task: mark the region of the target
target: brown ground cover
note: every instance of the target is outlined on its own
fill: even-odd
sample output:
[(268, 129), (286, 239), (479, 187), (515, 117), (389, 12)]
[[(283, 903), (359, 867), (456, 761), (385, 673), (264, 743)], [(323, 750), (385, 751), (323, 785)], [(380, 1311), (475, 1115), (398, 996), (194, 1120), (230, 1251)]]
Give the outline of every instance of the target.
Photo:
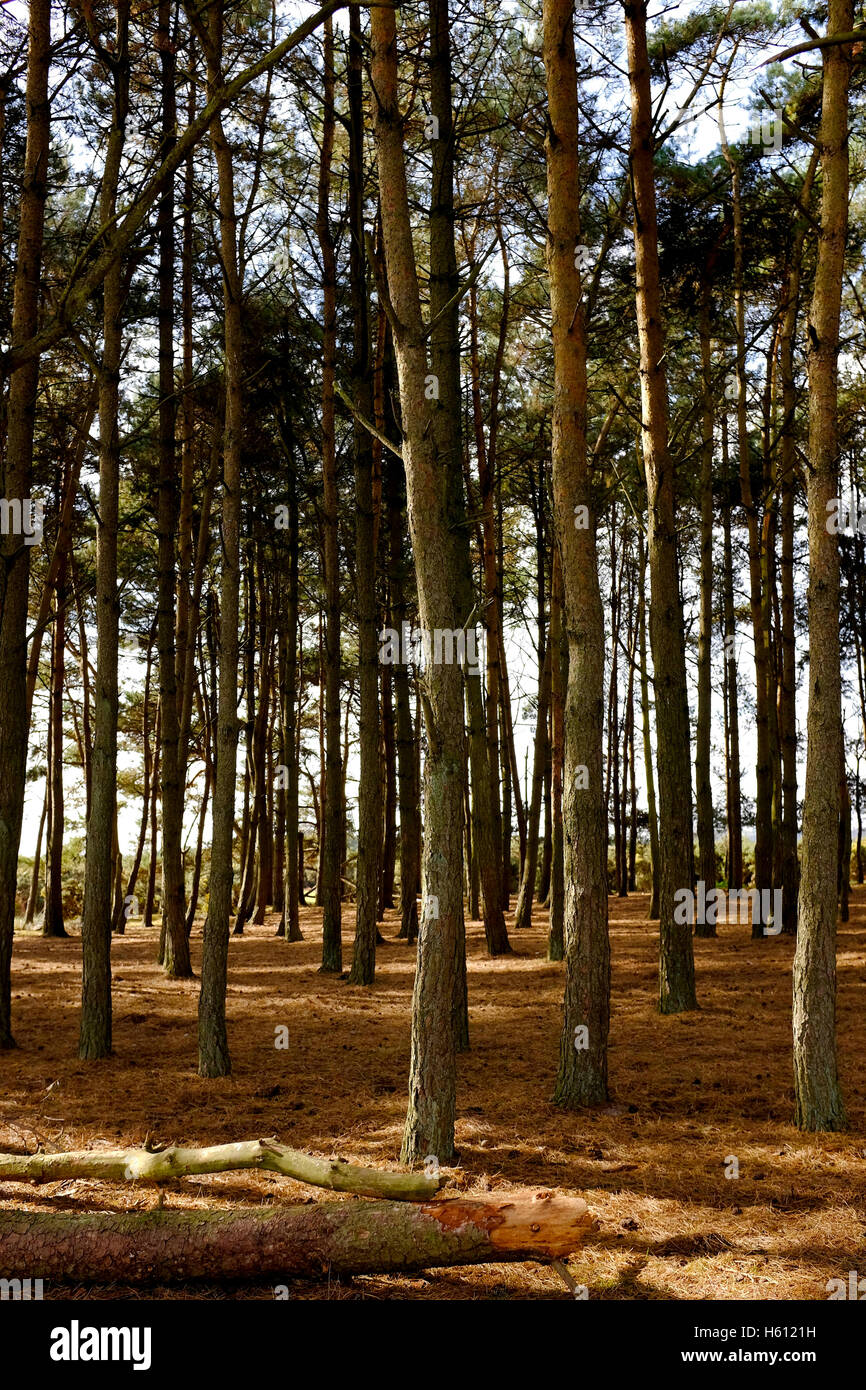
[[(850, 922), (839, 927), (839, 1060), (851, 1127), (845, 1135), (802, 1135), (791, 1125), (791, 939), (750, 940), (748, 925), (720, 925), (718, 940), (695, 940), (700, 1012), (667, 1018), (656, 1014), (656, 928), (646, 921), (647, 897), (610, 900), (613, 973), (610, 1104), (599, 1112), (564, 1113), (550, 1104), (558, 1052), (563, 967), (545, 961), (546, 914), (538, 909), (532, 930), (514, 935), (515, 955), (490, 961), (479, 924), (468, 924), (471, 1051), (459, 1060), (458, 1166), (449, 1170), (449, 1191), (539, 1185), (585, 1196), (600, 1222), (597, 1238), (570, 1261), (571, 1274), (593, 1299), (826, 1299), (826, 1281), (866, 1267), (866, 889), (854, 890)], [(169, 982), (154, 961), (155, 935), (132, 923), (113, 945), (116, 1056), (96, 1065), (76, 1060), (80, 942), (16, 935), (13, 985), (18, 1050), (0, 1055), (0, 1148), (19, 1152), (145, 1143), (201, 1145), (268, 1136), (319, 1153), (386, 1167), (397, 1159), (405, 1107), (413, 952), (396, 940), (397, 915), (388, 913), (373, 989), (318, 974), (320, 911), (310, 907), (300, 914), (305, 942), (290, 946), (274, 937), (275, 919), (231, 941), (228, 1002), (234, 1074), (223, 1081), (204, 1081), (195, 1074), (197, 982)], [(292, 1298), (455, 1299), (570, 1299), (557, 1272), (534, 1263), (293, 1284)], [(36, 1186), (0, 1182), (0, 1206), (72, 1211), (149, 1209), (161, 1199), (155, 1187), (79, 1180)], [(167, 1183), (161, 1198), (168, 1207), (339, 1200), (274, 1175), (233, 1173)], [(273, 1298), (272, 1284), (257, 1287), (153, 1289), (153, 1297)], [(46, 1289), (46, 1297), (125, 1297), (133, 1292), (119, 1285), (104, 1289)], [(275, 1048), (275, 1031), (286, 1026), (289, 1048)], [(198, 925), (193, 938), (194, 968), (199, 968), (201, 939)], [(350, 944), (354, 913), (346, 908), (343, 929)], [(739, 1161), (739, 1178), (726, 1178), (730, 1155)]]

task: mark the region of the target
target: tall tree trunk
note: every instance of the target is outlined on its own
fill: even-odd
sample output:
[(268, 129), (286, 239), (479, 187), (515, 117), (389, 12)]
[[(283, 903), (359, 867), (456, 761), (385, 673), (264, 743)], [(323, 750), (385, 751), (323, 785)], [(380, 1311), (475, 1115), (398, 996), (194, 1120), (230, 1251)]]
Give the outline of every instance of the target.
[[(359, 635), (359, 759), (357, 891), (355, 937), (349, 983), (365, 985), (374, 983), (382, 824), (382, 790), (379, 742), (377, 608), (373, 492), (373, 453), (368, 433), (356, 418), (353, 433), (356, 521), (356, 577)], [(349, 209), (350, 229), (350, 278), (353, 327), (352, 396), (360, 415), (369, 420), (373, 411), (363, 211), (364, 189), (363, 146), (363, 79), (360, 11), (354, 6), (350, 11), (350, 41), (348, 87), (350, 126)]]
[[(103, 291), (103, 350), (99, 396), (99, 522), (97, 530), (97, 659), (91, 805), (88, 819), (84, 899), (81, 928), (82, 946), (82, 1004), (78, 1056), (89, 1061), (109, 1055), (112, 1046), (110, 949), (114, 882), (112, 848), (116, 816), (119, 627), (118, 538), (120, 453), (118, 417), (124, 287), (123, 263), (119, 257), (106, 274)], [(129, 83), (128, 43), (130, 0), (117, 0), (114, 52), (106, 64), (113, 83), (113, 110), (100, 197), (100, 225), (109, 226), (115, 214), (128, 111)]]
[(746, 516), (748, 543), (750, 607), (754, 642), (756, 727), (755, 887), (759, 890), (771, 887), (773, 854), (772, 839), (772, 770), (769, 719), (768, 633), (765, 629), (761, 579), (761, 532), (759, 510), (753, 494), (751, 475), (751, 454), (748, 425), (744, 270), (744, 240), (740, 165), (730, 153), (722, 126), (722, 149), (730, 169), (732, 196), (737, 395), (737, 438), (741, 500)]
[[(723, 623), (726, 713), (726, 795), (728, 854), (727, 885), (729, 889), (740, 889), (743, 885), (743, 865), (741, 775), (739, 733), (739, 701), (736, 650), (736, 626), (734, 602), (734, 578), (730, 505), (722, 507), (723, 519)], [(721, 432), (722, 454), (722, 469), (727, 491), (729, 491), (727, 415), (722, 411)]]
[(564, 865), (564, 839), (562, 809), (564, 744), (564, 694), (567, 679), (562, 617), (563, 586), (561, 561), (559, 547), (555, 545), (553, 554), (549, 638), (551, 651), (552, 769), (552, 849), (548, 947), (548, 960), (563, 961), (565, 954), (564, 925), (565, 890)]
[[(430, 367), (435, 386), (432, 403), (442, 460), (447, 470), (456, 566), (454, 580), (457, 590), (457, 620), (453, 627), (475, 638), (475, 600), (463, 481), (462, 400), (460, 377), (459, 282), (454, 239), (454, 162), (455, 140), (452, 106), (451, 47), (448, 0), (429, 0), (431, 110), (438, 122), (438, 135), (432, 142), (432, 185), (429, 222), (430, 272)], [(501, 899), (501, 846), (497, 837), (480, 670), (469, 656), (463, 669), (468, 722), (472, 796), (472, 840), (481, 886), (486, 945), (491, 957), (510, 952)]]
[[(0, 754), (0, 1049), (14, 1047), (11, 1016), (11, 963), (17, 887), (17, 869), (25, 791), (28, 730), (26, 699), (26, 637), (31, 547), (12, 534), (0, 538)], [(32, 0), (29, 6), (26, 102), (27, 131), (13, 297), (11, 343), (13, 347), (30, 339), (38, 328), (50, 127), (48, 84), (51, 51), (50, 0)], [(19, 499), (22, 507), (31, 495), (34, 427), (39, 361), (34, 357), (13, 374), (9, 387), (3, 494), (7, 500)]]
[(531, 925), (531, 914), (538, 862), (539, 836), (547, 742), (547, 722), (551, 683), (551, 644), (548, 639), (541, 668), (534, 743), (532, 789), (527, 821), (527, 846), (515, 912), (514, 926), (518, 929), (528, 929)]
[[(836, 961), (837, 848), (828, 828), (838, 822), (838, 775), (842, 734), (839, 623), (840, 560), (837, 536), (828, 530), (829, 502), (839, 497), (840, 481), (837, 408), (839, 332), (848, 210), (848, 96), (850, 77), (850, 49), (838, 43), (824, 49), (822, 108), (819, 136), (822, 181), (821, 226), (808, 328), (809, 428), (807, 483), (809, 559), (809, 704), (797, 942), (793, 970), (793, 1005), (795, 1124), (802, 1130), (840, 1130), (847, 1125), (837, 1068), (835, 1017)], [(853, 0), (829, 0), (828, 36), (846, 33), (853, 28)]]
[(148, 929), (153, 926), (153, 916), (155, 908), (158, 829), (158, 797), (160, 756), (161, 708), (158, 703), (154, 739), (153, 772), (150, 800), (150, 804), (148, 809), (150, 838), (148, 876), (143, 917), (143, 924)]
[[(708, 278), (703, 288), (700, 315), (700, 337), (702, 372), (702, 407), (700, 497), (700, 611), (698, 649), (698, 697), (695, 758), (695, 777), (698, 847), (698, 878), (704, 882), (708, 892), (716, 887), (715, 831), (711, 783), (711, 740), (712, 694), (711, 676), (713, 613), (713, 462), (714, 428), (710, 328), (711, 286)], [(716, 936), (715, 922), (695, 924), (695, 936)], [(710, 267), (704, 271), (709, 278)]]
[(783, 315), (779, 338), (779, 364), (782, 387), (783, 420), (780, 447), (781, 496), (780, 507), (781, 546), (780, 567), (781, 595), (781, 676), (779, 696), (779, 724), (782, 765), (782, 912), (783, 932), (796, 933), (799, 886), (796, 683), (794, 544), (797, 467), (794, 425), (797, 402), (794, 365), (794, 342), (798, 313), (803, 250), (808, 224), (807, 216), (820, 152), (816, 146), (804, 177), (799, 203), (800, 213), (786, 279)]
[(302, 837), (299, 831), (299, 771), (296, 751), (298, 715), (298, 629), (299, 573), (298, 553), (299, 527), (298, 485), (294, 458), (289, 448), (288, 535), (288, 584), (285, 627), (281, 629), (280, 663), (281, 667), (283, 744), (287, 763), (286, 796), (286, 871), (283, 910), (287, 943), (303, 940), (299, 923), (299, 908), (303, 895), (302, 854)]
[(693, 847), (690, 742), (682, 609), (679, 595), (673, 461), (669, 450), (667, 390), (661, 312), (654, 165), (653, 115), (646, 33), (647, 0), (626, 0), (625, 13), (631, 100), (631, 136), (630, 159), (634, 204), (634, 228), (636, 263), (636, 307), (639, 342), (642, 415), (642, 443), (648, 491), (648, 550), (651, 586), (650, 631), (655, 681), (660, 809), (660, 937), (659, 1008), (663, 1014), (697, 1008), (691, 925), (674, 921), (674, 896), (678, 889), (691, 889), (693, 878)]
[[(164, 181), (158, 212), (157, 231), (159, 246), (159, 484), (157, 514), (158, 546), (158, 625), (159, 681), (162, 712), (161, 743), (162, 964), (168, 977), (191, 978), (192, 972), (185, 921), (185, 880), (182, 849), (184, 786), (181, 763), (175, 635), (176, 621), (176, 572), (175, 549), (178, 526), (178, 507), (175, 426), (174, 337), (175, 208), (173, 174)], [(157, 35), (161, 70), (162, 132), (159, 158), (166, 159), (176, 142), (176, 96), (177, 64), (171, 36), (172, 0), (159, 0)]]
[(321, 971), (338, 974), (342, 968), (341, 914), (341, 873), (343, 817), (340, 700), (340, 596), (337, 469), (335, 431), (336, 289), (336, 258), (330, 223), (330, 195), (335, 123), (333, 21), (329, 16), (324, 27), (323, 110), (316, 227), (322, 263), (323, 327), (322, 395), (322, 517), (325, 600), (325, 775), (320, 895), (323, 910)]
[[(222, 264), (225, 361), (225, 422), (223, 438), (223, 496), (221, 512), (222, 550), (221, 554), (219, 684), (208, 913), (205, 921), (198, 1020), (199, 1075), (211, 1077), (229, 1074), (231, 1067), (226, 1024), (226, 989), (233, 874), (233, 852), (238, 733), (237, 696), (239, 649), (240, 548), (239, 539), (241, 512), (240, 473), (243, 425), (242, 328), (242, 285), (239, 277), (233, 158), (219, 115), (211, 125), (211, 141), (217, 170), (220, 250)], [(206, 52), (209, 98), (222, 84), (223, 0), (217, 0), (209, 11)]]
[[(409, 668), (404, 661), (401, 642), (401, 659), (394, 667), (394, 689), (400, 837), (401, 922), (400, 937), (411, 943), (416, 940), (418, 932), (417, 898), (420, 888), (421, 834), (420, 813), (420, 790), (416, 774), (415, 733), (411, 708)], [(385, 498), (389, 517), (389, 550), (388, 565), (392, 615), (398, 632), (402, 635), (408, 625), (408, 608), (405, 597), (404, 554), (404, 527), (401, 491), (398, 467), (390, 456), (383, 461)]]
[(65, 563), (56, 584), (55, 619), (52, 646), (50, 701), (51, 708), (50, 721), (49, 795), (50, 807), (48, 841), (46, 847), (46, 871), (45, 904), (41, 934), (50, 937), (63, 937), (67, 935), (64, 923), (62, 873), (64, 833), (63, 746), (63, 698), (65, 673), (66, 609)]
[[(587, 383), (581, 276), (574, 259), (580, 233), (577, 81), (573, 29), (573, 0), (543, 0), (543, 49), (548, 92), (548, 121), (546, 147), (549, 224), (547, 254), (550, 281), (555, 383), (552, 446), (554, 530), (561, 561), (569, 661), (565, 705), (564, 803), (566, 984), (555, 1103), (571, 1109), (604, 1101), (607, 1096), (607, 1049), (610, 1001), (610, 969), (602, 735), (604, 666), (604, 622), (598, 578), (595, 517), (586, 439)], [(588, 526), (577, 527), (575, 507), (584, 508)], [(547, 648), (559, 659), (552, 637)]]
[[(409, 1101), (402, 1151), (404, 1161), (414, 1163), (430, 1155), (445, 1163), (453, 1156), (456, 1097), (456, 1061), (453, 1016), (463, 968), (462, 826), (463, 698), (461, 673), (456, 663), (430, 662), (423, 675), (423, 699), (427, 724), (428, 751), (425, 766), (425, 830), (422, 868), (423, 898), (412, 1012)], [(416, 567), (421, 627), (426, 632), (456, 628), (453, 579), (456, 569), (447, 478), (441, 464), (449, 442), (438, 439), (442, 413), (433, 410), (427, 394), (427, 345), (412, 238), (398, 96), (397, 34), (394, 10), (386, 7), (371, 9), (372, 83), (376, 105), (376, 139), (385, 254), (399, 382), (410, 530)]]

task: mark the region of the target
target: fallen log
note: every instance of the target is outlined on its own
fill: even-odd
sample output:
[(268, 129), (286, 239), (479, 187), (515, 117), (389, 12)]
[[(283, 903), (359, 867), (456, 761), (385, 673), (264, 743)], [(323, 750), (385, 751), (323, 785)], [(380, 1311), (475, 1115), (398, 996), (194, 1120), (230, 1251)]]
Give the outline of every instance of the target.
[(385, 1202), (328, 1202), (230, 1212), (158, 1209), (143, 1213), (48, 1214), (26, 1211), (0, 1211), (0, 1278), (26, 1275), (58, 1283), (165, 1283), (240, 1280), (414, 1271), (434, 1267), (561, 1258), (579, 1248), (594, 1226), (584, 1201), (546, 1191), (521, 1190), (480, 1194), (416, 1204)]
[(80, 1178), (158, 1182), (181, 1177), (243, 1169), (255, 1169), (275, 1172), (305, 1183), (337, 1191), (394, 1200), (421, 1201), (431, 1198), (446, 1180), (415, 1172), (396, 1172), (357, 1166), (338, 1159), (329, 1160), (309, 1155), (267, 1138), (202, 1148), (91, 1150), (23, 1155), (0, 1153), (0, 1180), (46, 1182)]

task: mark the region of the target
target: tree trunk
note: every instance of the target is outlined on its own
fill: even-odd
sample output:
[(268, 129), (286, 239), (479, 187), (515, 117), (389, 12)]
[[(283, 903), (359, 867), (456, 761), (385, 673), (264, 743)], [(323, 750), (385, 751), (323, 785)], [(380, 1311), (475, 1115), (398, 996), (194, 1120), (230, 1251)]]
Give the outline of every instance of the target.
[[(698, 649), (698, 697), (695, 760), (695, 776), (698, 848), (698, 878), (705, 883), (707, 893), (716, 887), (715, 833), (711, 784), (712, 654), (713, 604), (713, 462), (714, 428), (710, 326), (711, 286), (708, 278), (703, 288), (700, 315), (700, 337), (702, 372), (702, 409), (700, 495), (700, 611)], [(695, 935), (701, 937), (716, 936), (715, 921), (695, 924)]]
[[(463, 483), (462, 408), (460, 372), (459, 282), (454, 239), (454, 135), (452, 105), (451, 47), (448, 0), (429, 0), (431, 109), (438, 122), (438, 136), (432, 140), (432, 185), (429, 222), (430, 272), (430, 362), (433, 386), (432, 411), (435, 418), (440, 456), (448, 474), (450, 519), (455, 555), (454, 583), (457, 590), (456, 628), (475, 638), (475, 599)], [(467, 655), (464, 667), (472, 794), (472, 842), (481, 888), (486, 946), (491, 957), (509, 953), (510, 949), (501, 902), (501, 851), (494, 808), (481, 677), (477, 664)]]
[[(457, 663), (430, 661), (422, 676), (428, 747), (425, 769), (425, 831), (422, 869), (423, 897), (412, 1012), (409, 1103), (403, 1142), (403, 1160), (412, 1163), (433, 1155), (443, 1164), (453, 1156), (456, 1097), (456, 1058), (452, 1015), (458, 992), (463, 930), (462, 835), (463, 694), (461, 673)], [(371, 9), (372, 81), (376, 106), (376, 139), (385, 254), (399, 382), (410, 531), (416, 568), (421, 626), (426, 633), (458, 627), (453, 582), (457, 567), (451, 533), (448, 482), (441, 463), (446, 450), (438, 436), (441, 413), (432, 409), (427, 390), (427, 344), (413, 247), (398, 95), (397, 33), (394, 11), (385, 7)]]
[(276, 1209), (251, 1209), (233, 1213), (167, 1210), (131, 1214), (105, 1213), (78, 1215), (3, 1212), (0, 1216), (0, 1276), (14, 1275), (22, 1269), (53, 1282), (97, 1283), (131, 1279), (136, 1283), (275, 1279), (356, 1273), (401, 1272), (452, 1265), (553, 1259), (566, 1256), (581, 1246), (594, 1229), (591, 1215), (582, 1199), (516, 1189), (423, 1203), (371, 1201), (314, 1203)]
[[(124, 289), (123, 262), (118, 258), (106, 275), (103, 293), (103, 352), (99, 396), (99, 524), (97, 530), (97, 661), (91, 803), (87, 826), (87, 845), (82, 923), (82, 1004), (78, 1055), (87, 1061), (105, 1057), (112, 1051), (111, 982), (110, 949), (111, 945), (113, 877), (112, 845), (115, 827), (117, 776), (118, 671), (119, 626), (118, 539), (120, 452), (118, 418)], [(100, 194), (100, 222), (108, 227), (115, 215), (128, 109), (129, 83), (128, 43), (130, 0), (118, 0), (116, 11), (115, 57), (110, 68), (114, 87), (113, 113)]]
[[(367, 985), (374, 982), (382, 839), (382, 790), (379, 736), (377, 610), (373, 491), (373, 453), (368, 432), (355, 417), (353, 431), (355, 489), (356, 579), (359, 634), (359, 745), (358, 840), (355, 937), (349, 983)], [(353, 329), (352, 396), (360, 415), (369, 420), (373, 411), (363, 213), (364, 187), (363, 146), (363, 78), (360, 10), (354, 6), (350, 11), (350, 40), (348, 90), (350, 122), (349, 217), (351, 229), (350, 250), (350, 277)]]
[(562, 961), (565, 955), (564, 924), (565, 881), (564, 876), (564, 839), (562, 815), (562, 794), (564, 747), (564, 692), (567, 679), (564, 652), (562, 613), (562, 572), (559, 548), (555, 545), (553, 556), (549, 640), (551, 649), (552, 766), (552, 849), (548, 947), (548, 960)]
[[(225, 422), (223, 438), (223, 496), (221, 514), (221, 547), (219, 685), (208, 914), (205, 920), (198, 1020), (199, 1074), (206, 1077), (223, 1076), (231, 1071), (226, 1022), (226, 989), (233, 874), (233, 852), (238, 733), (237, 696), (239, 648), (240, 547), (239, 536), (241, 513), (240, 474), (243, 422), (242, 322), (242, 288), (238, 267), (233, 158), (219, 115), (211, 124), (211, 138), (218, 178), (219, 230), (223, 285), (225, 364)], [(222, 85), (223, 2), (218, 0), (209, 11), (206, 55), (209, 98)]]
[[(46, 777), (46, 787), (39, 824), (31, 878), (31, 884), (25, 914), (24, 925), (29, 926), (33, 924), (38, 904), (41, 872), (42, 846), (48, 808), (49, 790), (48, 780)], [(858, 825), (859, 823), (859, 796), (858, 798)]]
[(298, 635), (299, 573), (298, 550), (299, 526), (298, 483), (293, 449), (289, 448), (288, 537), (288, 590), (281, 662), (283, 740), (287, 765), (286, 800), (286, 875), (284, 893), (285, 934), (287, 943), (303, 940), (299, 923), (299, 907), (303, 899), (303, 837), (299, 830), (299, 774), (296, 746), (298, 734)]
[[(162, 963), (169, 978), (191, 978), (192, 972), (185, 921), (185, 879), (182, 850), (184, 787), (181, 758), (175, 636), (177, 579), (175, 553), (179, 509), (178, 505), (175, 430), (174, 331), (175, 212), (174, 177), (171, 173), (165, 180), (158, 208), (159, 278), (158, 330), (159, 340), (159, 484), (157, 514), (158, 548), (158, 612), (157, 633), (161, 719), (162, 928)], [(157, 35), (161, 69), (162, 129), (159, 158), (166, 159), (176, 143), (176, 96), (177, 64), (171, 36), (172, 18), (171, 0), (159, 0)]]
[(651, 898), (648, 914), (649, 920), (659, 920), (659, 892), (660, 872), (654, 762), (651, 734), (651, 724), (648, 661), (646, 633), (646, 550), (642, 531), (639, 535), (639, 585), (637, 621), (639, 632), (640, 670), (644, 774), (646, 783), (651, 870), (652, 875)]
[[(569, 654), (565, 709), (565, 755), (563, 779), (565, 858), (565, 930), (566, 976), (559, 1065), (553, 1101), (570, 1110), (607, 1099), (607, 1050), (610, 1002), (610, 969), (602, 735), (604, 666), (604, 622), (598, 578), (595, 513), (586, 439), (587, 387), (582, 287), (574, 249), (580, 237), (577, 80), (573, 28), (573, 0), (543, 0), (543, 45), (549, 112), (546, 145), (549, 232), (546, 250), (550, 280), (555, 383), (552, 446), (554, 529), (562, 567), (565, 624)], [(547, 653), (560, 660), (551, 635)]]
[(779, 337), (779, 363), (782, 387), (783, 420), (780, 445), (781, 496), (780, 507), (781, 545), (780, 568), (781, 594), (781, 677), (779, 695), (779, 726), (782, 766), (782, 920), (784, 933), (796, 934), (799, 885), (796, 684), (794, 553), (796, 475), (797, 467), (794, 426), (797, 403), (794, 363), (794, 345), (799, 303), (803, 249), (809, 221), (807, 217), (819, 154), (816, 146), (804, 178), (799, 203), (800, 214), (786, 279), (783, 317)]
[(631, 137), (630, 160), (633, 186), (636, 269), (636, 307), (639, 342), (642, 413), (642, 443), (648, 494), (648, 549), (651, 585), (650, 633), (655, 681), (660, 807), (660, 933), (659, 1010), (664, 1014), (696, 1008), (692, 929), (674, 920), (674, 896), (678, 889), (691, 889), (693, 880), (693, 842), (689, 723), (682, 610), (679, 593), (673, 461), (669, 449), (665, 350), (661, 314), (654, 165), (653, 115), (646, 33), (647, 0), (626, 0), (625, 13), (631, 100)]
[(55, 619), (52, 645), (50, 713), (49, 786), (49, 826), (46, 855), (45, 905), (42, 926), (42, 935), (50, 937), (66, 937), (63, 906), (62, 865), (64, 834), (63, 747), (63, 701), (65, 665), (66, 626), (65, 564), (61, 570), (56, 586)]
[[(4, 535), (0, 541), (0, 750), (0, 1049), (14, 1047), (11, 1017), (11, 962), (17, 890), (17, 866), (25, 792), (28, 731), (26, 696), (26, 658), (30, 549), (18, 536)], [(14, 347), (33, 337), (38, 327), (50, 126), (48, 84), (51, 55), (50, 0), (30, 0), (26, 98), (27, 132), (13, 296), (11, 343)], [(29, 503), (32, 480), (34, 426), (39, 362), (35, 356), (13, 373), (9, 388), (3, 486), (5, 499)]]
[(335, 428), (336, 294), (336, 258), (330, 223), (330, 195), (335, 123), (333, 21), (329, 16), (324, 27), (323, 111), (316, 228), (322, 262), (323, 328), (322, 391), (322, 517), (325, 600), (325, 658), (324, 667), (325, 733), (325, 783), (323, 799), (323, 834), (319, 896), (323, 909), (322, 972), (339, 974), (342, 968), (341, 912), (342, 806), (342, 766), (340, 704), (340, 588), (338, 526), (338, 497)]
[(551, 682), (551, 644), (548, 639), (541, 669), (534, 741), (532, 790), (527, 822), (527, 846), (515, 913), (514, 927), (518, 929), (525, 929), (531, 927), (531, 916), (538, 862), (540, 820), (543, 792), (547, 737), (547, 721)]
[(759, 890), (771, 887), (773, 854), (772, 839), (772, 766), (770, 754), (768, 652), (768, 634), (765, 628), (761, 578), (761, 533), (759, 511), (753, 495), (747, 405), (746, 343), (744, 274), (744, 241), (739, 163), (730, 154), (723, 133), (722, 148), (731, 172), (733, 220), (734, 296), (737, 363), (737, 438), (741, 500), (746, 515), (748, 542), (750, 606), (754, 641), (756, 729), (755, 887)]
[[(807, 485), (809, 561), (808, 613), (809, 629), (809, 691), (806, 765), (797, 941), (793, 970), (793, 1005), (795, 1124), (803, 1131), (841, 1130), (847, 1125), (837, 1068), (835, 1015), (836, 973), (837, 848), (829, 827), (836, 824), (839, 812), (838, 779), (842, 733), (839, 622), (840, 561), (837, 536), (828, 530), (829, 503), (840, 494), (840, 481), (837, 409), (839, 332), (848, 204), (848, 95), (850, 76), (850, 49), (837, 43), (823, 50), (823, 93), (819, 140), (822, 178), (821, 227), (808, 329), (809, 427)], [(853, 22), (853, 0), (829, 0), (828, 35), (850, 32)]]
[[(723, 653), (726, 707), (726, 798), (728, 846), (727, 887), (739, 890), (743, 885), (743, 865), (741, 775), (739, 733), (739, 701), (736, 650), (736, 626), (734, 602), (734, 579), (730, 504), (722, 507), (723, 521)], [(730, 491), (728, 456), (727, 414), (723, 410), (721, 425), (722, 469), (728, 495)]]

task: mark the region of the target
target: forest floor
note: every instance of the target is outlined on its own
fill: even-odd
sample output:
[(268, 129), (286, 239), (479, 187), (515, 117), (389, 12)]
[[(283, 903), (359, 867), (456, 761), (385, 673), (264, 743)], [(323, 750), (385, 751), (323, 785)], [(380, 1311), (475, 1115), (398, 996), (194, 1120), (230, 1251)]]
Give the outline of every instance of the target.
[[(751, 941), (748, 925), (719, 925), (719, 938), (694, 940), (700, 1011), (666, 1018), (657, 1014), (657, 926), (646, 921), (647, 896), (610, 900), (612, 951), (611, 1103), (597, 1111), (565, 1113), (550, 1104), (558, 1056), (564, 967), (546, 962), (546, 913), (538, 908), (532, 930), (513, 934), (514, 956), (489, 960), (480, 923), (467, 924), (471, 1050), (459, 1059), (457, 1142), (459, 1157), (445, 1193), (538, 1185), (585, 1197), (600, 1223), (597, 1236), (568, 1262), (572, 1274), (593, 1299), (827, 1299), (827, 1280), (866, 1270), (866, 1080), (856, 1060), (866, 1055), (866, 889), (853, 892), (850, 921), (840, 926), (838, 948), (840, 1069), (851, 1128), (843, 1135), (802, 1135), (791, 1124), (791, 969), (794, 943), (785, 936)], [(81, 941), (16, 934), (13, 985), (17, 1050), (0, 1054), (0, 1149), (19, 1152), (153, 1143), (202, 1145), (269, 1136), (322, 1155), (388, 1167), (398, 1158), (406, 1101), (413, 952), (396, 940), (397, 914), (387, 913), (373, 989), (319, 974), (319, 910), (302, 909), (303, 944), (274, 939), (275, 918), (230, 942), (228, 1005), (233, 1072), (226, 1080), (200, 1080), (195, 1071), (198, 981), (169, 982), (154, 962), (155, 934), (133, 923), (113, 944), (115, 1057), (93, 1065), (76, 1060)], [(553, 1268), (527, 1263), (292, 1284), (291, 1296), (302, 1299), (572, 1299)], [(0, 1207), (74, 1211), (150, 1209), (159, 1201), (154, 1186), (76, 1180), (36, 1186), (0, 1182)], [(308, 1201), (313, 1190), (275, 1174), (238, 1172), (166, 1183), (168, 1208)], [(274, 1298), (274, 1285), (153, 1289), (147, 1296), (162, 1298)], [(105, 1288), (46, 1288), (46, 1297), (115, 1298), (141, 1296), (125, 1285)], [(350, 964), (353, 909), (344, 913), (344, 960)], [(202, 935), (198, 923), (192, 940), (194, 968), (199, 969)], [(289, 1048), (275, 1048), (275, 1032), (286, 1025)]]

